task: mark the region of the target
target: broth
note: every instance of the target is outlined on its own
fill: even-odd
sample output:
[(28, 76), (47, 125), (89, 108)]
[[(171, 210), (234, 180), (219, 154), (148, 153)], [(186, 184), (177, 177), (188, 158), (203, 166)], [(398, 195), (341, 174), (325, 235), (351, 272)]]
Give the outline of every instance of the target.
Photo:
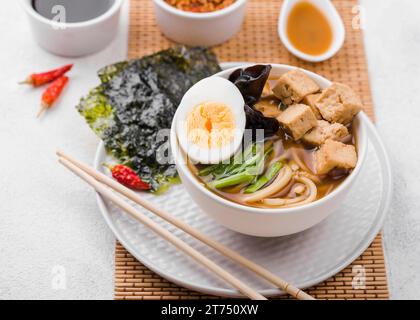
[(306, 1), (303, 1), (296, 4), (291, 11), (287, 21), (287, 36), (294, 47), (304, 53), (312, 55), (320, 55), (328, 51), (333, 41), (333, 32), (330, 24), (328, 20), (324, 15), (317, 7)]

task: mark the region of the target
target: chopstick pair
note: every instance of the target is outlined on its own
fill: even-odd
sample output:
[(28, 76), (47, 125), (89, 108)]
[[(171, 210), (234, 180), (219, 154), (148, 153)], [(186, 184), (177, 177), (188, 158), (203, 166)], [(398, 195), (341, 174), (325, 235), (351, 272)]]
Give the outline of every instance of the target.
[[(191, 257), (224, 280), (243, 294), (253, 300), (266, 300), (266, 298), (256, 291), (235, 277), (180, 239), (163, 227), (133, 207), (121, 197), (117, 193), (131, 200), (141, 206), (195, 238), (263, 278), (289, 294), (296, 299), (305, 300), (314, 300), (314, 298), (272, 273), (266, 269), (220, 243), (210, 238), (206, 235), (177, 218), (157, 207), (150, 202), (142, 198), (136, 193), (96, 170), (74, 159), (70, 156), (61, 151), (57, 151), (59, 162), (90, 185), (99, 193), (104, 197), (108, 199), (127, 213), (166, 240)], [(113, 189), (116, 193), (110, 190), (109, 188)]]

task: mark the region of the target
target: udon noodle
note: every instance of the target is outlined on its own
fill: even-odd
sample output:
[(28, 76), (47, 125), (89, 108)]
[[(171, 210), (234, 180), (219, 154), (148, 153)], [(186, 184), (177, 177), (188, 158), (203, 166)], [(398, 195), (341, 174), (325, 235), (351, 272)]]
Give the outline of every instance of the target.
[[(273, 152), (266, 161), (268, 167), (273, 163), (280, 161), (284, 164), (275, 179), (268, 183), (266, 187), (252, 194), (245, 194), (245, 184), (223, 189), (212, 188), (208, 185), (206, 177), (200, 177), (199, 172), (204, 166), (188, 163), (190, 169), (203, 185), (222, 197), (228, 200), (244, 205), (265, 208), (272, 208), (276, 207), (289, 208), (300, 206), (316, 201), (328, 195), (340, 185), (351, 172), (346, 170), (336, 170), (326, 175), (317, 175), (314, 171), (314, 153), (316, 149), (312, 148), (307, 148), (302, 144), (293, 141), (283, 133), (279, 133), (279, 136), (274, 138), (273, 147)], [(284, 134), (285, 140), (280, 138), (281, 134)]]

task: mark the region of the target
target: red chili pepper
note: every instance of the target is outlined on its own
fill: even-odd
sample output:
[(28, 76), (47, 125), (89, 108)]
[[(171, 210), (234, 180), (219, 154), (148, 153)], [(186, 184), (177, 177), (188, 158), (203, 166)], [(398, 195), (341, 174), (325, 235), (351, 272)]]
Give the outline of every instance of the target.
[(104, 164), (111, 172), (113, 178), (123, 185), (131, 189), (138, 190), (147, 190), (152, 189), (150, 185), (142, 180), (132, 169), (128, 167), (123, 165), (119, 165), (111, 166)]
[(49, 108), (51, 108), (58, 98), (66, 85), (70, 79), (66, 76), (61, 76), (61, 77), (52, 82), (44, 92), (42, 96), (41, 108), (37, 116), (38, 117), (45, 111)]
[(33, 86), (34, 87), (38, 87), (53, 81), (62, 76), (73, 68), (73, 64), (69, 64), (64, 66), (57, 69), (46, 72), (35, 74), (30, 75), (26, 80), (20, 83), (21, 84), (28, 84)]

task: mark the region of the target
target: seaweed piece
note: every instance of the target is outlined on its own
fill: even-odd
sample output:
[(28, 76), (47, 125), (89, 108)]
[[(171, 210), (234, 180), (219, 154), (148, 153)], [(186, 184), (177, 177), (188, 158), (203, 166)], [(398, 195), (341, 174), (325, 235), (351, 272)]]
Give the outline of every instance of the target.
[(185, 92), (194, 84), (200, 80), (220, 71), (220, 67), (214, 54), (209, 49), (198, 47), (191, 48), (179, 46), (150, 55), (143, 58), (111, 65), (99, 70), (98, 75), (101, 80), (101, 85), (93, 89), (86, 97), (82, 98), (77, 108), (93, 130), (104, 142), (107, 152), (114, 156), (120, 162), (131, 167), (142, 179), (150, 184), (154, 192), (162, 192), (178, 181), (175, 165), (170, 161), (169, 148), (169, 132), (174, 114)]
[(241, 92), (245, 102), (245, 106), (244, 106), (246, 117), (246, 129), (251, 129), (253, 132), (253, 139), (256, 139), (256, 130), (264, 130), (264, 136), (269, 137), (277, 133), (279, 129), (279, 124), (277, 120), (273, 118), (264, 117), (263, 113), (253, 108), (255, 104), (261, 97), (265, 84), (267, 81), (272, 68), (271, 65), (255, 65), (244, 69), (237, 69), (229, 76), (229, 80), (235, 84)]

